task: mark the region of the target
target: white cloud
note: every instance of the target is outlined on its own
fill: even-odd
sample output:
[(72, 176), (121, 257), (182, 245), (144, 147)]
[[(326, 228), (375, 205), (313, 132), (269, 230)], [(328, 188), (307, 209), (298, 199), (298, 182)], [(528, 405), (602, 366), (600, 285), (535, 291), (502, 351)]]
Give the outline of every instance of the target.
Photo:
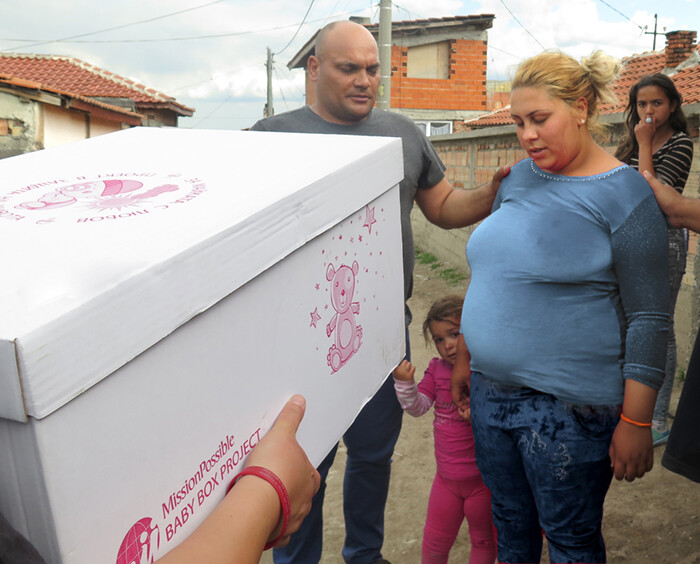
[[(642, 25), (651, 21), (653, 30), (653, 14), (645, 10), (637, 10), (629, 21), (620, 17), (615, 21), (603, 21), (599, 8), (600, 4), (592, 0), (509, 0), (507, 3), (510, 13), (499, 0), (483, 0), (480, 5), (482, 13), (494, 13), (496, 17), (493, 28), (489, 32), (489, 46), (488, 75), (490, 79), (504, 80), (510, 78), (519, 61), (542, 51), (542, 47), (559, 49), (579, 59), (600, 48), (617, 59), (652, 49), (652, 37), (645, 34), (633, 21)], [(659, 18), (659, 32), (663, 26), (676, 28), (673, 18)], [(657, 36), (657, 49), (663, 49), (665, 42), (664, 36)]]
[(405, 16), (405, 11), (411, 12), (412, 18), (419, 19), (429, 17), (440, 17), (460, 15), (470, 15), (463, 13), (462, 3), (460, 0), (432, 0), (429, 4), (422, 0), (402, 0), (392, 8), (393, 20), (401, 19), (399, 20), (412, 19)]
[[(278, 52), (289, 42), (305, 14), (310, 1), (294, 2), (287, 0), (228, 0), (178, 15), (82, 38), (77, 42), (50, 43), (30, 48), (32, 52), (70, 55), (162, 91), (197, 109), (197, 116), (213, 114), (206, 124), (215, 124), (219, 113), (238, 116), (238, 121), (226, 120), (225, 127), (245, 127), (259, 114), (266, 88), (266, 46)], [(497, 15), (489, 33), (488, 77), (505, 79), (509, 65), (516, 65), (523, 58), (543, 50), (504, 8), (504, 1), (524, 27), (546, 47), (557, 47), (579, 58), (600, 47), (618, 57), (651, 50), (652, 38), (599, 0), (416, 0), (398, 0), (392, 10), (394, 20), (489, 13)], [(100, 3), (100, 10), (94, 11), (94, 0), (24, 0), (20, 2), (4, 2), (0, 29), (0, 49), (18, 50), (27, 44), (8, 40), (13, 38), (44, 39), (63, 38), (140, 21), (206, 4), (208, 0), (124, 0)], [(285, 52), (275, 57), (275, 105), (279, 112), (285, 105), (282, 99), (302, 101), (304, 82), (303, 72), (287, 70), (286, 63), (319, 27), (332, 20), (345, 19), (350, 15), (378, 17), (378, 0), (316, 0), (305, 24)], [(658, 32), (680, 29), (698, 29), (698, 0), (667, 2), (661, 7), (655, 0), (616, 0), (608, 1), (637, 24), (653, 29), (655, 10), (659, 13)], [(236, 33), (228, 37), (179, 41), (174, 38)], [(97, 40), (164, 39), (169, 41), (102, 43)], [(663, 48), (665, 37), (657, 37), (657, 49)], [(245, 110), (232, 111), (236, 103)], [(219, 110), (215, 109), (225, 100), (230, 100)]]

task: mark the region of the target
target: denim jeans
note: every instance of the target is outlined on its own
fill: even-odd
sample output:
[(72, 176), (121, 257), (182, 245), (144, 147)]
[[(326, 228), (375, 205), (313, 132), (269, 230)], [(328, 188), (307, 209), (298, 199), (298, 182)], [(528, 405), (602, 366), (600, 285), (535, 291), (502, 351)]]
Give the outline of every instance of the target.
[[(401, 430), (403, 412), (397, 399), (392, 378), (388, 377), (379, 390), (364, 407), (342, 438), (348, 450), (343, 487), (343, 503), (346, 535), (342, 555), (347, 564), (370, 564), (382, 558), (381, 552), (384, 534), (384, 513), (388, 494), (393, 451)], [(337, 450), (337, 443), (318, 467), (321, 478), (321, 486), (312, 501), (312, 508), (299, 530), (291, 536), (290, 543), (285, 547), (273, 551), (274, 564), (317, 564), (321, 561), (323, 532), (323, 505), (327, 475), (333, 463)], [(407, 358), (410, 359), (408, 333), (406, 339)]]
[(543, 532), (548, 541), (550, 561), (554, 563), (606, 563), (605, 547), (601, 531), (604, 500), (612, 478), (608, 451), (614, 429), (619, 419), (619, 406), (581, 406), (562, 402), (553, 396), (530, 389), (499, 385), (478, 373), (472, 373), (470, 394), (477, 465), (492, 496), (492, 510), (497, 531), (498, 561), (504, 563), (535, 563), (541, 560)]

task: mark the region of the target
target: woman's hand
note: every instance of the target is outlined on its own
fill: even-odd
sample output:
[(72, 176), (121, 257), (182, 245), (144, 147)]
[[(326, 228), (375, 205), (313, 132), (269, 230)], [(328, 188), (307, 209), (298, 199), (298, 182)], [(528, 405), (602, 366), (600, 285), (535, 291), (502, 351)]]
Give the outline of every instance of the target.
[(413, 381), (415, 375), (416, 367), (406, 360), (404, 360), (394, 369), (393, 374), (394, 379), (398, 381)]
[[(282, 546), (288, 544), (289, 538), (300, 526), (303, 520), (310, 510), (312, 497), (318, 491), (320, 484), (320, 475), (308, 459), (304, 451), (296, 440), (296, 433), (304, 415), (306, 403), (302, 396), (296, 395), (289, 400), (280, 413), (275, 423), (269, 431), (252, 450), (247, 459), (245, 466), (261, 466), (276, 474), (285, 485), (290, 498), (291, 510), (288, 527), (284, 537), (275, 546)], [(279, 534), (282, 524), (281, 519), (274, 531), (270, 535), (268, 540), (275, 538)], [(246, 479), (260, 479), (256, 478), (246, 477)]]
[(470, 368), (470, 357), (463, 335), (460, 334), (457, 344), (457, 354), (451, 377), (451, 393), (453, 401), (457, 407), (459, 415), (465, 420), (470, 421), (471, 416), (469, 392), (470, 378), (471, 373)]
[(653, 444), (650, 425), (657, 394), (657, 390), (639, 382), (628, 378), (625, 382), (625, 390), (621, 413), (621, 418), (614, 432), (609, 450), (609, 454), (614, 475), (619, 480), (625, 479), (630, 482), (641, 477), (653, 467)]
[(652, 469), (654, 460), (653, 453), (653, 443), (650, 428), (639, 427), (621, 420), (614, 431), (609, 454), (614, 475), (617, 480), (625, 479), (629, 482), (641, 477)]

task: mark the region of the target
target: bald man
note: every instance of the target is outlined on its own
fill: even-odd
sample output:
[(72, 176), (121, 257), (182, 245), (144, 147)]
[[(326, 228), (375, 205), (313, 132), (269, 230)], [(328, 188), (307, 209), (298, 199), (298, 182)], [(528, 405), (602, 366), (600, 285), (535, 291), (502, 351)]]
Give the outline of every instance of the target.
[[(251, 129), (261, 131), (296, 132), (400, 137), (403, 143), (404, 163), (404, 178), (400, 185), (401, 221), (403, 252), (405, 299), (411, 296), (414, 261), (414, 248), (410, 215), (414, 200), (428, 220), (443, 228), (464, 227), (482, 219), (489, 214), (500, 180), (508, 169), (500, 170), (490, 184), (473, 190), (455, 190), (444, 176), (445, 167), (428, 140), (410, 119), (400, 115), (374, 109), (380, 79), (378, 49), (374, 38), (364, 26), (349, 21), (330, 23), (320, 31), (316, 39), (315, 54), (308, 59), (308, 76), (316, 85), (316, 101), (311, 105), (259, 121)], [(389, 485), (391, 458), (401, 428), (402, 412), (395, 395), (392, 379), (388, 378), (382, 387), (361, 412), (343, 437), (348, 451), (344, 481), (344, 510), (346, 533), (342, 557), (349, 564), (367, 564), (386, 563), (381, 554), (384, 528), (384, 513)], [(275, 564), (316, 564), (321, 560), (322, 542), (322, 508), (326, 476), (335, 456), (337, 445), (319, 467), (322, 483), (311, 512), (288, 546), (274, 551)], [(410, 321), (410, 313), (407, 308), (407, 326)], [(408, 332), (405, 350), (409, 351)]]

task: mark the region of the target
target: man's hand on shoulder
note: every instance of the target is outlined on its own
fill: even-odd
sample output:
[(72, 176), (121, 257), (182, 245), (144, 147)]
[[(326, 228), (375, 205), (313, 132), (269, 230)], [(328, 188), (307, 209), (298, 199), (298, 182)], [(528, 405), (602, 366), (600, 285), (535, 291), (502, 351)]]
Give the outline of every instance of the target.
[(513, 164), (509, 164), (499, 168), (494, 174), (491, 181), (489, 185), (494, 198), (496, 195), (500, 186), (501, 182), (510, 172), (512, 165)]
[(428, 220), (438, 226), (447, 229), (465, 227), (483, 219), (489, 214), (502, 179), (509, 174), (511, 166), (507, 165), (498, 169), (495, 173), (490, 183), (471, 189), (454, 189), (447, 179), (443, 178), (440, 182), (431, 188), (418, 190), (415, 197), (415, 201)]

